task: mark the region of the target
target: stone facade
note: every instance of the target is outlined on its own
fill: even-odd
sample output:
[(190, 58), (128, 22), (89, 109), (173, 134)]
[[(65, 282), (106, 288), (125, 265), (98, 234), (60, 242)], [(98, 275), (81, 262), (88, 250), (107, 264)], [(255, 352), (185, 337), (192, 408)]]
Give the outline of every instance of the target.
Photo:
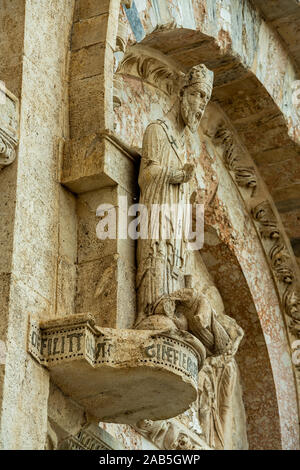
[[(299, 173), (299, 37), (300, 7), (297, 1), (213, 0), (55, 0), (0, 0), (0, 191), (0, 447), (4, 449), (167, 449), (299, 449), (300, 374)], [(165, 240), (161, 234), (163, 219), (159, 219), (157, 237), (134, 240), (123, 233), (134, 218), (133, 204), (141, 202), (151, 215), (154, 204), (191, 203), (194, 212), (199, 205), (204, 209), (202, 224), (195, 232), (204, 242), (195, 250), (182, 237), (178, 241), (173, 231)], [(100, 235), (106, 219), (115, 236)], [(190, 226), (195, 230), (195, 212), (191, 213)]]

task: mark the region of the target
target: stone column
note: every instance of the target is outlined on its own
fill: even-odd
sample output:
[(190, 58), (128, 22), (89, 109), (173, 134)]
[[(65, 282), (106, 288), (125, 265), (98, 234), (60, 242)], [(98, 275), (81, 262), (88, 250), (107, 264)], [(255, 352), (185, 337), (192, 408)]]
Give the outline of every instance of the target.
[[(18, 155), (14, 164), (0, 172), (0, 178), (4, 183), (4, 199), (4, 223), (1, 227), (7, 234), (1, 232), (1, 292), (4, 299), (4, 310), (5, 320), (1, 333), (6, 349), (6, 361), (2, 368), (2, 377), (0, 421), (0, 447), (7, 449), (44, 449), (47, 427), (47, 403), (49, 391), (49, 373), (27, 354), (28, 317), (49, 318), (54, 315), (56, 306), (56, 283), (59, 215), (58, 208), (59, 186), (57, 179), (57, 163), (59, 155), (59, 143), (64, 134), (64, 99), (67, 52), (73, 14), (73, 0), (55, 1), (38, 0), (16, 1), (6, 2), (8, 11), (1, 10), (4, 16), (9, 14), (11, 22), (5, 21), (5, 32), (8, 36), (7, 52), (9, 67), (4, 78), (18, 96), (22, 98), (20, 112), (20, 138)], [(9, 212), (5, 213), (5, 202), (7, 198)], [(7, 247), (2, 244), (6, 237)]]

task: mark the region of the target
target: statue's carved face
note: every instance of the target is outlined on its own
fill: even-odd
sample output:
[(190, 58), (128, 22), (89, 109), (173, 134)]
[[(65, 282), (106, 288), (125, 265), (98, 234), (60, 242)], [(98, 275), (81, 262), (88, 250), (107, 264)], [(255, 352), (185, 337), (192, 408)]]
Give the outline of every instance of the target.
[(194, 134), (198, 129), (203, 115), (206, 107), (211, 97), (211, 93), (204, 88), (202, 90), (197, 83), (197, 85), (193, 85), (186, 88), (183, 91), (181, 102), (181, 114), (184, 122), (189, 128)]

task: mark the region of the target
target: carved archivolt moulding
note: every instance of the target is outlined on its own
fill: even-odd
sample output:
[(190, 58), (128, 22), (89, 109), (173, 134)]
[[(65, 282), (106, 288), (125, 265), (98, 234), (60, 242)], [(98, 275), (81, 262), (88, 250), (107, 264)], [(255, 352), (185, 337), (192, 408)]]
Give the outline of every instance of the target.
[(257, 178), (256, 172), (254, 167), (244, 166), (241, 160), (241, 155), (242, 151), (235, 144), (234, 137), (231, 131), (222, 126), (217, 129), (215, 136), (215, 143), (220, 144), (224, 147), (224, 161), (226, 166), (229, 171), (233, 172), (236, 182), (239, 186), (252, 189), (251, 197), (255, 192), (258, 183)]
[(117, 74), (126, 74), (134, 76), (160, 89), (169, 96), (179, 90), (184, 80), (184, 74), (169, 63), (164, 62), (163, 59), (158, 56), (153, 56), (153, 51), (147, 53), (147, 48), (140, 49), (139, 47), (135, 47), (128, 51), (117, 70)]
[(260, 234), (262, 238), (268, 239), (268, 238), (272, 240), (280, 238), (280, 233), (277, 222), (276, 218), (268, 201), (265, 200), (255, 206), (252, 210), (252, 214), (255, 220), (259, 224), (260, 228)]
[[(247, 206), (250, 207), (252, 216), (259, 233), (261, 240), (264, 249), (276, 282), (290, 336), (291, 345), (294, 340), (300, 338), (300, 289), (299, 280), (297, 276), (295, 264), (289, 251), (283, 231), (280, 227), (281, 225), (279, 217), (273, 209), (271, 203), (267, 198), (264, 190), (254, 167), (247, 167), (246, 173), (241, 173), (236, 169), (240, 167), (239, 159), (243, 152), (242, 147), (238, 142), (231, 130), (223, 123), (217, 130), (215, 134), (215, 142), (223, 147), (223, 154), (224, 162), (228, 170), (233, 173), (236, 182), (239, 187), (255, 187), (260, 196), (253, 198), (253, 193), (251, 194), (241, 190), (240, 192)], [(298, 370), (298, 379), (300, 382), (300, 376)], [(245, 178), (239, 179), (244, 174)], [(248, 186), (245, 181), (250, 181)]]

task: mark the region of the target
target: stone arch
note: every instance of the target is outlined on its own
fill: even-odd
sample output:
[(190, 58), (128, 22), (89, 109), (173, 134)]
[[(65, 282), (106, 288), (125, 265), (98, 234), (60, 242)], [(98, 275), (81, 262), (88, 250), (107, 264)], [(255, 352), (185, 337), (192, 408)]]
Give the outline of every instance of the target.
[[(179, 69), (184, 70), (203, 61), (216, 75), (213, 101), (222, 108), (234, 129), (241, 143), (241, 148), (257, 163), (262, 174), (266, 171), (264, 157), (274, 150), (274, 155), (282, 155), (288, 150), (294, 161), (299, 154), (297, 118), (296, 111), (292, 105), (291, 86), (296, 74), (293, 62), (284, 50), (278, 37), (274, 32), (261, 18), (258, 11), (252, 8), (248, 2), (241, 2), (244, 29), (247, 17), (249, 21), (247, 26), (251, 31), (243, 29), (241, 35), (245, 38), (253, 33), (253, 44), (244, 50), (238, 50), (239, 43), (232, 44), (230, 31), (207, 29), (204, 20), (206, 12), (202, 16), (202, 22), (195, 22), (194, 27), (187, 23), (191, 20), (191, 11), (186, 17), (170, 13), (171, 9), (164, 10), (165, 17), (159, 17), (160, 12), (156, 9), (156, 20), (152, 18), (141, 9), (140, 14), (141, 21), (144, 27), (145, 36), (138, 47), (152, 48), (154, 56), (156, 52), (162, 53), (171, 62), (176, 62)], [(270, 277), (270, 285), (272, 301), (276, 311), (276, 326), (283, 336), (281, 346), (281, 358), (269, 349), (268, 354), (274, 353), (272, 367), (276, 369), (278, 364), (286, 359), (290, 351), (285, 330), (285, 322), (282, 318), (282, 305), (278, 293), (276, 284)], [(282, 400), (283, 390), (277, 389), (281, 426), (282, 446), (288, 449), (292, 442), (296, 442), (298, 433), (296, 422), (291, 416), (285, 420), (284, 416), (287, 410)], [(283, 71), (280, 64), (275, 63), (275, 70), (280, 78), (277, 84), (271, 82), (266, 73), (262, 73), (262, 67), (259, 62), (265, 55), (260, 56), (254, 50), (267, 53), (267, 62), (270, 58), (269, 51), (277, 50), (286, 67)], [(288, 241), (282, 229), (282, 234), (291, 256), (291, 263), (296, 276), (298, 272)], [(289, 357), (289, 384), (294, 389), (293, 368)], [(263, 321), (262, 327), (265, 334), (268, 329), (267, 322)], [(295, 437), (287, 438), (292, 426)], [(296, 407), (296, 396), (293, 391), (293, 407)], [(265, 264), (261, 269), (269, 271), (269, 266)], [(190, 2), (195, 10), (198, 2)], [(280, 373), (273, 371), (280, 382)], [(246, 49), (253, 46), (252, 55)], [(271, 201), (272, 208), (277, 217), (276, 209)], [(289, 422), (290, 418), (295, 422), (291, 427)], [(265, 44), (268, 44), (268, 54), (265, 49)], [(292, 188), (287, 198), (291, 198)], [(245, 270), (250, 268), (245, 265)]]

